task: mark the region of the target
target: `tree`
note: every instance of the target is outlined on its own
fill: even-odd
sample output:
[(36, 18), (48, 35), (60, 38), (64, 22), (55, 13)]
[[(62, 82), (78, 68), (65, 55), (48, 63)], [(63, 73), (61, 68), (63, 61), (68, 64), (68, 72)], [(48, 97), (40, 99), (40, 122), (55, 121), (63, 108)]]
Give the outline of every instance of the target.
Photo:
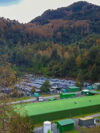
[(33, 133), (33, 127), (34, 129), (33, 124), (31, 118), (30, 120), (28, 116), (22, 117), (18, 114), (12, 113), (12, 117), (10, 119), (11, 121), (9, 123), (9, 133)]
[(11, 65), (10, 63), (6, 62), (2, 64), (0, 64), (0, 87), (8, 87), (15, 83), (17, 79), (16, 76), (16, 72), (12, 70)]
[(32, 130), (34, 129), (32, 121), (30, 120), (28, 116), (22, 117), (21, 118), (20, 114), (18, 114), (13, 111), (13, 107), (9, 104), (6, 104), (11, 102), (9, 98), (4, 96), (5, 97), (0, 98), (0, 133), (33, 133)]
[[(0, 133), (32, 133), (33, 128), (33, 124), (30, 120), (28, 116), (22, 117), (21, 118), (20, 114), (16, 114), (14, 111), (14, 109), (10, 103), (11, 101), (11, 97), (10, 99), (9, 95), (2, 94), (2, 97), (0, 94)], [(8, 63), (3, 62), (3, 64), (0, 64), (0, 88), (7, 87), (11, 85), (16, 82), (16, 75), (14, 71), (14, 74), (12, 68), (11, 70), (11, 65)], [(14, 95), (16, 95), (16, 89), (12, 90), (14, 91)]]
[(34, 87), (32, 87), (31, 92), (33, 95), (36, 91), (36, 88)]
[(45, 93), (49, 92), (49, 90), (51, 86), (48, 80), (46, 80), (40, 88), (41, 92)]
[(79, 55), (76, 59), (76, 63), (79, 68), (81, 64), (81, 57)]
[(82, 69), (81, 71), (80, 69), (76, 80), (76, 85), (82, 89), (83, 85), (84, 85), (84, 81)]

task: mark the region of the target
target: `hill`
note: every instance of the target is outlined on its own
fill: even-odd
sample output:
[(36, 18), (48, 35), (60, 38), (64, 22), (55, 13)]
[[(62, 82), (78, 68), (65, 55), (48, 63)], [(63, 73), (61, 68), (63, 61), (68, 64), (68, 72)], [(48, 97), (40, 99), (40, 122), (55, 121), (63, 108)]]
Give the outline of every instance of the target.
[(100, 20), (100, 6), (97, 6), (90, 3), (83, 1), (79, 1), (81, 2), (77, 2), (67, 7), (59, 8), (56, 10), (49, 10), (45, 11), (42, 15), (32, 20), (31, 23), (37, 23), (43, 25), (47, 23), (49, 23), (50, 20), (58, 19), (69, 20), (77, 21), (78, 20), (85, 20), (96, 21)]
[(83, 79), (89, 79), (93, 81), (99, 80), (100, 74), (100, 60), (99, 62), (100, 56), (100, 7), (89, 3), (80, 1), (71, 5), (71, 6), (60, 8), (56, 10), (49, 10), (43, 13), (43, 15), (36, 18), (29, 23), (25, 24), (21, 24), (18, 22), (3, 18), (0, 18), (0, 56), (3, 60), (11, 63), (14, 70), (22, 72), (28, 72), (37, 74), (41, 74), (46, 76), (63, 77), (77, 77), (77, 79), (83, 81)]

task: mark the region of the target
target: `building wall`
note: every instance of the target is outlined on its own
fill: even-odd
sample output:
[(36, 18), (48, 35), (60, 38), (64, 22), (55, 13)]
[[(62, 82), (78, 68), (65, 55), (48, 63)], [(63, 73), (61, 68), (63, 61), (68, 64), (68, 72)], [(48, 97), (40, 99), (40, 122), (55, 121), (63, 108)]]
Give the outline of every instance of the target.
[(93, 106), (89, 106), (81, 108), (77, 108), (69, 110), (63, 110), (61, 111), (48, 113), (39, 115), (32, 116), (30, 117), (33, 122), (35, 123), (39, 123), (44, 121), (47, 120), (51, 121), (52, 120), (62, 119), (66, 117), (71, 118), (69, 117), (80, 115), (91, 113), (93, 113), (100, 112), (100, 105), (95, 105)]
[(89, 126), (94, 125), (94, 119), (90, 119), (88, 120), (79, 120), (79, 125), (82, 126)]

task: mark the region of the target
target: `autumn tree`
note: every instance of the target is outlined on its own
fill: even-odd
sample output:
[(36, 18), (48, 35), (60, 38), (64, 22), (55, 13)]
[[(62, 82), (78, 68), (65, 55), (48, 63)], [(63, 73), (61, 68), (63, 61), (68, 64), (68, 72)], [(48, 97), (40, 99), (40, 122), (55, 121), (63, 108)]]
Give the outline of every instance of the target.
[(3, 87), (8, 87), (15, 83), (17, 79), (16, 76), (16, 72), (12, 70), (11, 65), (10, 63), (6, 62), (5, 63), (0, 65), (0, 87), (3, 88), (1, 87), (5, 88)]
[(76, 61), (77, 66), (80, 67), (81, 63), (81, 57), (79, 56), (77, 56)]

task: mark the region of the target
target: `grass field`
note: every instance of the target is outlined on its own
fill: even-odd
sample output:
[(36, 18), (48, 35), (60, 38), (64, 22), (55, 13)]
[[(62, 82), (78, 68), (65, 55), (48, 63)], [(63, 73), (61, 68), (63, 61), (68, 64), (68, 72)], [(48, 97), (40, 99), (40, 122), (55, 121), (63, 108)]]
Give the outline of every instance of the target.
[(83, 114), (91, 113), (100, 112), (100, 95), (96, 95), (94, 96), (90, 96), (75, 98), (60, 100), (52, 101), (48, 102), (34, 103), (19, 105), (13, 106), (15, 107), (15, 111), (19, 113), (23, 116), (27, 115), (31, 117), (35, 122), (38, 122), (46, 120), (53, 120), (62, 118), (66, 117), (70, 117)]
[(67, 133), (81, 133), (79, 131), (73, 130), (71, 131), (64, 132)]

